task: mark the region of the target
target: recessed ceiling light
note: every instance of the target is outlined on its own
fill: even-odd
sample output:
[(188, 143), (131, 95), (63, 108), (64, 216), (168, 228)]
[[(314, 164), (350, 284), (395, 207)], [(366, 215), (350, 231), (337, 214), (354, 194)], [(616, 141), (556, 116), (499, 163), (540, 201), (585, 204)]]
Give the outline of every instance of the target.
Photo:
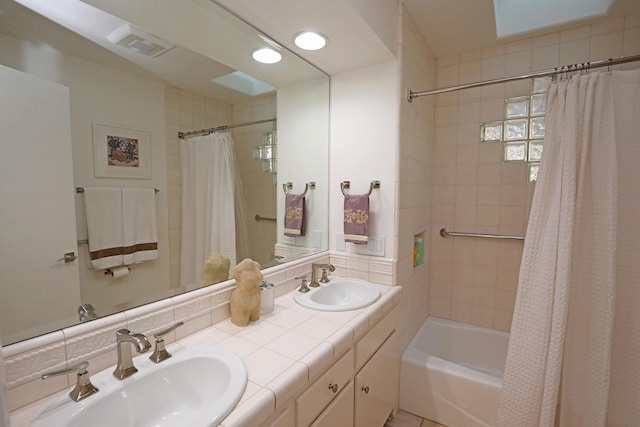
[(283, 56), (280, 53), (273, 49), (269, 48), (262, 48), (254, 51), (252, 54), (253, 59), (259, 62), (267, 64), (273, 64), (279, 62)]
[(294, 38), (294, 43), (299, 47), (306, 50), (318, 50), (322, 48), (326, 45), (327, 41), (326, 36), (316, 32), (310, 31), (307, 31), (296, 34)]

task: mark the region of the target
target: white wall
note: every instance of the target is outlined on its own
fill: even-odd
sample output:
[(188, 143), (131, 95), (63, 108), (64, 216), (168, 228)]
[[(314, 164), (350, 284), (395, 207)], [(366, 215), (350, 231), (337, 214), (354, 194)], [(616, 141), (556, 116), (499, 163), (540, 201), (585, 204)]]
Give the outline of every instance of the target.
[[(328, 248), (328, 237), (325, 232), (328, 223), (327, 212), (328, 189), (326, 184), (328, 173), (328, 132), (329, 112), (327, 108), (329, 97), (328, 80), (323, 78), (277, 89), (278, 140), (278, 183), (276, 191), (277, 199), (277, 219), (284, 218), (284, 195), (281, 184), (288, 182), (293, 182), (292, 193), (297, 194), (304, 192), (305, 184), (314, 180), (317, 184), (316, 189), (308, 191), (306, 198), (306, 236), (295, 238), (295, 246)], [(290, 243), (284, 236), (284, 222), (278, 221), (277, 239), (279, 243)], [(319, 244), (313, 241), (314, 231), (322, 233)]]
[[(380, 180), (380, 189), (374, 190), (370, 198), (369, 235), (385, 236), (385, 257), (392, 258), (395, 250), (394, 237), (396, 186), (396, 151), (398, 142), (397, 63), (393, 61), (382, 64), (347, 72), (332, 76), (331, 85), (331, 109), (330, 180), (330, 200), (329, 249), (336, 250), (336, 235), (343, 232), (343, 215), (344, 199), (340, 189), (340, 183), (346, 180), (351, 181), (350, 194), (360, 194), (367, 193), (371, 180)], [(347, 243), (346, 252), (350, 253), (355, 251), (354, 244)]]

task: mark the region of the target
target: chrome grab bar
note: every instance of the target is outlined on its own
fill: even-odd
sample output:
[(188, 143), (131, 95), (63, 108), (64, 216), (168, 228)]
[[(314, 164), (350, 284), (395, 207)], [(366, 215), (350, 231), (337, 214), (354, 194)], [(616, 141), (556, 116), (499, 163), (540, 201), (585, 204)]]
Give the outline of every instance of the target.
[(440, 235), (444, 238), (457, 236), (466, 237), (478, 237), (485, 238), (508, 239), (519, 240), (523, 240), (526, 238), (523, 236), (502, 235), (488, 234), (472, 233), (456, 232), (450, 231), (445, 227), (440, 230)]

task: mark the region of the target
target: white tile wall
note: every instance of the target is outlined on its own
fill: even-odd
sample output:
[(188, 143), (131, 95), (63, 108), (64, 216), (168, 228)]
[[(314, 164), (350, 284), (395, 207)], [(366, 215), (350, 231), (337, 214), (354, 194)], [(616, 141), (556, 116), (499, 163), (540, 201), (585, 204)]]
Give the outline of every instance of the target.
[[(402, 7), (400, 11), (402, 27), (399, 45), (401, 75), (399, 99), (400, 110), (399, 139), (396, 163), (397, 172), (397, 197), (395, 219), (395, 233), (396, 281), (404, 286), (399, 319), (400, 345), (403, 349), (409, 342), (426, 316), (428, 309), (429, 266), (432, 252), (430, 242), (432, 214), (433, 182), (433, 164), (436, 157), (448, 163), (455, 152), (456, 133), (448, 130), (454, 130), (460, 116), (454, 99), (448, 98), (450, 108), (444, 107), (436, 114), (434, 109), (435, 99), (429, 96), (408, 104), (405, 89), (426, 90), (435, 87), (436, 75), (451, 84), (456, 84), (459, 79), (458, 56), (443, 58), (441, 69), (436, 70), (434, 57), (407, 10)], [(414, 235), (424, 233), (424, 264), (421, 268), (413, 269), (413, 255)], [(447, 140), (454, 149), (453, 153), (445, 147), (434, 153), (434, 134), (435, 122), (440, 123), (441, 136)]]
[[(519, 267), (522, 254), (522, 243), (517, 241), (484, 241), (468, 238), (442, 239), (438, 233), (443, 226), (456, 231), (524, 235), (534, 186), (526, 182), (526, 163), (502, 163), (502, 143), (479, 143), (480, 122), (502, 119), (505, 97), (528, 95), (531, 82), (525, 81), (455, 92), (457, 96), (438, 96), (435, 111), (434, 188), (429, 313), (433, 315), (501, 330), (509, 330), (515, 299)], [(436, 71), (437, 88), (459, 82), (468, 82), (549, 68), (579, 62), (640, 53), (640, 16), (634, 15), (538, 36), (438, 59)]]

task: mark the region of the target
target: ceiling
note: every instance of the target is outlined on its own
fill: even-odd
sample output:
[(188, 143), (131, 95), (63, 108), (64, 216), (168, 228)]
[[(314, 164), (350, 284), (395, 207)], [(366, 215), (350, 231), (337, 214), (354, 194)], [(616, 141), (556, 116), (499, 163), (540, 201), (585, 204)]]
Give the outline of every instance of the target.
[[(363, 14), (361, 6), (366, 3), (368, 8), (386, 11), (394, 8), (397, 0), (277, 0), (215, 0), (235, 13), (245, 17), (260, 29), (329, 74), (334, 74), (385, 60), (394, 53), (388, 44), (382, 43), (374, 35), (380, 35), (382, 28)], [(437, 58), (515, 40), (546, 32), (569, 28), (593, 22), (631, 14), (640, 14), (640, 0), (613, 0), (605, 15), (589, 19), (580, 19), (507, 38), (497, 39), (495, 25), (493, 0), (402, 0)], [(292, 45), (291, 36), (305, 29), (316, 29), (329, 37), (329, 44), (325, 50), (316, 52), (305, 52)], [(522, 3), (539, 4), (542, 0), (516, 0)], [(567, 0), (571, 7), (580, 5), (580, 0)], [(565, 0), (552, 0), (557, 4)]]
[[(179, 46), (154, 59), (131, 57), (116, 50), (90, 31), (101, 29), (83, 11), (80, 22), (84, 27), (66, 29), (56, 25), (10, 0), (0, 0), (0, 33), (37, 42), (43, 41), (71, 54), (109, 63), (118, 68), (126, 67), (124, 59), (137, 61), (137, 72), (152, 74), (179, 87), (232, 101), (244, 99), (232, 91), (218, 90), (217, 95), (211, 91), (210, 77), (226, 73), (233, 69), (242, 69), (242, 64), (232, 64), (228, 67), (214, 61), (205, 50), (223, 47), (230, 43), (230, 38), (207, 33), (220, 26), (207, 21), (204, 11), (202, 18), (184, 17), (182, 24), (171, 0), (138, 0), (132, 4), (125, 0), (57, 0), (52, 10), (63, 10), (62, 3), (83, 3), (86, 10), (89, 4), (98, 5), (106, 10), (121, 5), (120, 17), (132, 22), (135, 17), (139, 26), (188, 48)], [(397, 0), (183, 0), (182, 6), (193, 5), (205, 11), (216, 3), (244, 19), (282, 46), (331, 75), (392, 60), (396, 57)], [(632, 14), (640, 14), (640, 0), (603, 0), (612, 2), (605, 15), (590, 19), (582, 19), (506, 38), (495, 37), (494, 0), (402, 0), (437, 58), (502, 43), (537, 34), (577, 26), (596, 21)], [(315, 30), (327, 35), (329, 42), (326, 48), (318, 51), (304, 51), (296, 47), (291, 38), (302, 30)], [(193, 28), (206, 28), (201, 45), (180, 43), (186, 22), (195, 22), (200, 19), (199, 25), (193, 23)], [(261, 72), (265, 82), (277, 81), (285, 74), (280, 71), (269, 71), (265, 66)], [(97, 43), (111, 51), (98, 55)], [(49, 0), (19, 0), (32, 3), (49, 4)], [(165, 20), (159, 19), (163, 7), (167, 10)], [(147, 15), (145, 6), (155, 6), (153, 12)], [(83, 33), (90, 41), (77, 37), (74, 33)], [(114, 25), (105, 21), (102, 32)], [(37, 36), (33, 34), (34, 27), (40, 32)], [(70, 18), (62, 15), (59, 19)]]

